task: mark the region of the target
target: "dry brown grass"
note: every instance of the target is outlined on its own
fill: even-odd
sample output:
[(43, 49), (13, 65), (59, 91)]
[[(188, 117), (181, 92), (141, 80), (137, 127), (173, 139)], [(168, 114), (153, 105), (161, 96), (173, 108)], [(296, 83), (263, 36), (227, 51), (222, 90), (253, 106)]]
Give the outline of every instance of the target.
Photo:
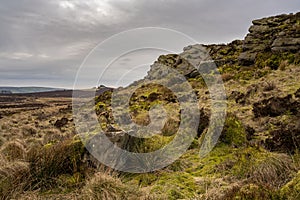
[(250, 173), (250, 180), (259, 185), (263, 185), (267, 187), (275, 189), (279, 189), (281, 187), (287, 182), (288, 182), (291, 176), (291, 174), (294, 170), (293, 167), (292, 160), (289, 155), (277, 153), (272, 153), (261, 162), (257, 165), (255, 165), (251, 168)]
[(1, 148), (0, 152), (10, 161), (18, 160), (22, 160), (24, 159), (26, 154), (26, 150), (23, 143), (19, 140), (14, 140), (16, 141), (11, 141), (4, 144)]
[(27, 184), (29, 180), (29, 176), (30, 172), (29, 164), (25, 162), (21, 162), (17, 161), (18, 162), (12, 162), (0, 167), (0, 199), (10, 199), (15, 197), (20, 193), (21, 193)]
[(6, 141), (6, 139), (4, 137), (0, 136), (0, 148)]
[(103, 173), (96, 173), (95, 176), (88, 181), (87, 182), (86, 186), (82, 189), (83, 197), (84, 199), (99, 200), (97, 199), (108, 200), (128, 199), (129, 196), (134, 194), (129, 194), (134, 191), (129, 191), (129, 187), (128, 189), (119, 179)]
[(32, 179), (31, 186), (32, 189), (46, 188), (50, 188), (55, 186), (57, 177), (64, 174), (72, 175), (78, 172), (83, 173), (84, 171), (83, 161), (84, 147), (80, 140), (66, 140), (55, 144), (50, 144), (41, 148), (31, 149), (28, 153), (27, 159), (30, 163), (31, 179)]
[(281, 61), (278, 69), (281, 70), (285, 70), (289, 64), (289, 61), (287, 60), (283, 61)]
[(228, 73), (225, 73), (221, 75), (222, 80), (225, 82), (231, 80), (234, 76), (232, 74)]

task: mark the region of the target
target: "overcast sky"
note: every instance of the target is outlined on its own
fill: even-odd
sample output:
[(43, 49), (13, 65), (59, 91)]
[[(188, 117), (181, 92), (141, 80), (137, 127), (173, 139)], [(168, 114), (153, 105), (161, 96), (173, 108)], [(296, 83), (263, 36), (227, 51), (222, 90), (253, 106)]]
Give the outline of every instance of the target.
[[(89, 0), (1, 0), (0, 9), (0, 86), (46, 86), (72, 88), (78, 68), (89, 53), (97, 44), (117, 33), (135, 28), (146, 27), (159, 27), (172, 29), (188, 35), (200, 43), (226, 43), (236, 39), (243, 39), (247, 32), (252, 20), (267, 16), (285, 13), (294, 13), (300, 10), (300, 0), (185, 0)], [(103, 80), (103, 84), (114, 86), (116, 82), (116, 76), (121, 77), (125, 73), (120, 69), (135, 62), (123, 62), (135, 59), (146, 59), (144, 63), (152, 63), (151, 59), (155, 59), (162, 52), (145, 50), (129, 56), (131, 58), (123, 58), (119, 65), (119, 70), (114, 71), (115, 76), (108, 76)], [(127, 73), (126, 77), (133, 80), (141, 77), (150, 66), (139, 68), (135, 67), (134, 73)], [(95, 86), (88, 82), (82, 87), (90, 87)], [(109, 53), (104, 54), (109, 57)]]

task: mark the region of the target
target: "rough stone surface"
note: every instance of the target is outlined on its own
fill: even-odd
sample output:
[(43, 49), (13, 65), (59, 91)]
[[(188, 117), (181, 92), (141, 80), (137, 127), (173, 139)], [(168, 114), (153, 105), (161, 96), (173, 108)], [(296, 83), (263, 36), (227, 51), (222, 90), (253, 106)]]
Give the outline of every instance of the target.
[(252, 21), (253, 25), (249, 29), (249, 33), (246, 37), (243, 44), (243, 51), (239, 57), (239, 63), (244, 66), (249, 66), (254, 64), (257, 57), (257, 52), (279, 52), (277, 53), (286, 52), (300, 52), (300, 13), (295, 13), (297, 14), (281, 15)]

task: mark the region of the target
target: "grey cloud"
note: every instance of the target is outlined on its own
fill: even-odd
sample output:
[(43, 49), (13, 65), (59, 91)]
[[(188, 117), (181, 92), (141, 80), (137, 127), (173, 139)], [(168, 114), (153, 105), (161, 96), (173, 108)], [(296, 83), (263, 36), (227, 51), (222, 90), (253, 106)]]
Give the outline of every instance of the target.
[[(201, 43), (225, 43), (235, 39), (242, 39), (247, 32), (252, 20), (266, 16), (299, 11), (300, 3), (294, 0), (267, 0), (263, 1), (257, 0), (229, 0), (225, 1), (215, 0), (189, 0), (185, 1), (179, 0), (158, 0), (154, 1), (144, 0), (69, 0), (54, 0), (50, 1), (36, 0), (22, 0), (16, 1), (2, 0), (0, 7), (0, 85), (18, 85), (27, 84), (72, 87), (77, 70), (84, 58), (98, 43), (119, 32), (138, 27), (152, 26), (170, 28), (185, 33)], [(105, 84), (114, 84), (113, 75), (111, 79), (107, 78)], [(126, 63), (132, 63), (129, 59), (119, 65), (127, 69)], [(132, 79), (138, 79), (141, 73), (132, 73)], [(115, 76), (122, 76), (123, 70), (115, 71)], [(107, 56), (111, 56), (112, 52), (106, 52)], [(93, 87), (87, 83), (87, 87)]]

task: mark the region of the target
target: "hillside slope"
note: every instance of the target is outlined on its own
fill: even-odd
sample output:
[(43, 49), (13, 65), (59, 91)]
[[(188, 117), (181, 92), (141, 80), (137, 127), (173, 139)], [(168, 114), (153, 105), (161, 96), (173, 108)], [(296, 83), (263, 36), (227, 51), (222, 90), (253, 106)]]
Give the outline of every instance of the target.
[[(198, 131), (198, 137), (184, 156), (166, 169), (157, 172), (144, 175), (130, 175), (129, 182), (137, 178), (142, 186), (151, 186), (153, 191), (172, 199), (180, 198), (221, 199), (269, 199), (283, 198), (296, 199), (300, 196), (295, 181), (289, 182), (299, 169), (300, 123), (300, 13), (276, 16), (253, 21), (253, 25), (249, 29), (249, 33), (243, 41), (235, 41), (226, 45), (192, 45), (184, 48), (184, 52), (178, 55), (174, 54), (160, 56), (153, 65), (143, 81), (139, 81), (123, 90), (124, 95), (129, 94), (127, 91), (146, 80), (150, 81), (157, 77), (169, 79), (168, 73), (172, 73), (161, 66), (165, 66), (175, 69), (185, 76), (198, 96), (201, 115)], [(179, 125), (179, 105), (171, 91), (161, 85), (145, 84), (135, 91), (130, 102), (130, 112), (134, 122), (145, 126), (150, 123), (148, 112), (152, 105), (163, 104), (170, 117), (162, 130), (161, 135), (150, 139), (142, 139), (130, 138), (129, 148), (133, 151), (146, 153), (161, 148), (173, 139)], [(204, 80), (212, 77), (212, 71), (199, 75), (198, 70), (202, 71), (212, 59), (217, 66), (223, 80), (227, 96), (227, 116), (221, 136), (217, 145), (208, 157), (202, 159), (196, 157), (209, 125), (209, 114), (211, 113), (210, 94)], [(116, 126), (111, 112), (109, 94), (104, 98), (99, 96), (97, 106), (100, 121), (104, 122), (103, 129), (109, 132), (106, 128), (108, 124)], [(201, 52), (204, 48), (209, 55)], [(283, 185), (289, 184), (289, 190)], [(146, 175), (147, 183), (143, 182)]]
[[(234, 41), (228, 44), (210, 45), (195, 44), (184, 48), (181, 54), (162, 55), (154, 62), (145, 78), (127, 87), (107, 91), (95, 98), (95, 102), (91, 102), (94, 110), (80, 113), (84, 119), (92, 119), (91, 114), (95, 109), (102, 132), (98, 133), (93, 130), (94, 123), (85, 123), (83, 129), (88, 131), (81, 133), (83, 140), (76, 133), (74, 124), (76, 120), (72, 114), (70, 99), (41, 99), (29, 98), (25, 101), (34, 101), (50, 106), (40, 106), (34, 110), (14, 108), (14, 110), (4, 107), (0, 117), (0, 199), (178, 199), (300, 199), (299, 175), (300, 171), (300, 81), (300, 13), (254, 20), (245, 39)], [(188, 99), (190, 90), (197, 98), (200, 118), (195, 137), (185, 153), (174, 162), (158, 170), (146, 173), (128, 173), (114, 170), (98, 162), (86, 149), (96, 146), (93, 139), (102, 138), (104, 133), (117, 146), (134, 153), (148, 153), (162, 148), (174, 140), (181, 125), (191, 120), (180, 117), (185, 111), (180, 108), (182, 99)], [(223, 129), (216, 145), (208, 155), (200, 157), (199, 152), (201, 146), (209, 134), (210, 127), (218, 127), (220, 121), (212, 123), (210, 115), (218, 110), (213, 105), (212, 98), (219, 94), (209, 91), (207, 84), (211, 80), (219, 88), (225, 88), (227, 111)], [(127, 130), (120, 126), (112, 112), (112, 98), (116, 92), (122, 97), (130, 96), (128, 109), (122, 104), (113, 112), (120, 115), (127, 110), (133, 122), (141, 126), (149, 125), (153, 119), (165, 122), (154, 124), (151, 128), (160, 130), (155, 136), (146, 138), (130, 137)], [(126, 165), (132, 168), (144, 163), (146, 168), (154, 160), (130, 160)], [(221, 78), (214, 79), (218, 72), (210, 67), (216, 63)], [(153, 108), (161, 104), (165, 110), (165, 114)], [(184, 130), (187, 135), (196, 130), (188, 127)], [(125, 128), (131, 128), (129, 121), (124, 119)], [(115, 161), (126, 162), (122, 156), (115, 158)], [(179, 72), (178, 76), (171, 75), (173, 71)], [(148, 134), (147, 130), (137, 133)], [(175, 147), (171, 153), (177, 152)], [(156, 77), (159, 81), (153, 82)], [(186, 110), (193, 113), (191, 109)]]

